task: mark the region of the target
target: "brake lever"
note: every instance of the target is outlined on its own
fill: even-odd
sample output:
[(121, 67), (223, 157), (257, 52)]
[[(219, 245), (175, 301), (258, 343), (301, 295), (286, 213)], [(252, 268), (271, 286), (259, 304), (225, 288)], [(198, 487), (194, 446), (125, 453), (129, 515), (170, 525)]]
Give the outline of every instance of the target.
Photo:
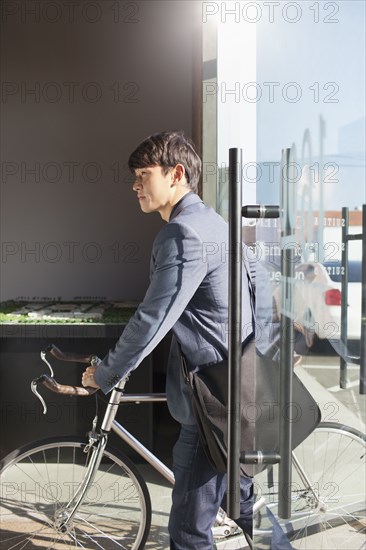
[[(33, 379), (31, 383), (31, 390), (36, 397), (40, 400), (43, 407), (43, 414), (45, 415), (47, 412), (47, 406), (45, 401), (42, 396), (38, 391), (37, 388), (37, 384), (41, 377), (36, 378), (38, 379)], [(48, 366), (52, 378), (54, 377), (54, 373), (51, 365), (47, 359), (46, 358), (46, 354), (45, 350), (40, 352), (41, 360)]]
[(41, 351), (40, 354), (42, 360), (48, 367), (50, 371), (51, 375), (51, 377), (54, 377), (54, 373), (51, 365), (46, 358), (46, 353), (45, 351)]
[[(41, 377), (38, 378), (31, 381), (31, 390), (41, 402), (43, 407), (43, 414), (45, 415), (47, 412), (47, 406), (44, 399), (43, 399), (42, 395), (38, 392), (37, 388), (37, 384), (39, 380)], [(52, 373), (52, 368), (51, 371)]]
[[(43, 408), (43, 414), (47, 414), (47, 406), (45, 401), (37, 389), (37, 385), (40, 381), (50, 390), (60, 394), (75, 395), (85, 396), (90, 395), (96, 392), (97, 388), (83, 388), (75, 386), (60, 385), (55, 379), (53, 370), (51, 365), (46, 358), (46, 352), (50, 350), (50, 346), (46, 351), (41, 351), (40, 354), (42, 361), (48, 366), (50, 373), (50, 377), (48, 374), (44, 374), (35, 379), (32, 380), (31, 385), (31, 389), (34, 395), (41, 401)], [(92, 366), (97, 366), (102, 360), (96, 356), (83, 356), (83, 362), (85, 362), (87, 358)], [(58, 354), (63, 354), (56, 347)], [(72, 360), (74, 360), (76, 356), (72, 356)], [(53, 349), (52, 347), (51, 353), (52, 353)], [(65, 360), (71, 360), (70, 358)]]

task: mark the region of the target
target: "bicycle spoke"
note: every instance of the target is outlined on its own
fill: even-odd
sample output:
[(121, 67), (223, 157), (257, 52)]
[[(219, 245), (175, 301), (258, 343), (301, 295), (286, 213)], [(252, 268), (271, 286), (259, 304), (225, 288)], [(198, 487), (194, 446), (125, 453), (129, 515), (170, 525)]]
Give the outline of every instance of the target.
[[(91, 517), (105, 518), (109, 519), (111, 515), (111, 512), (106, 515), (101, 512), (109, 506), (109, 508), (111, 503), (107, 502), (98, 505), (101, 511), (97, 513), (93, 508), (96, 504), (93, 502), (89, 502), (83, 501), (82, 507), (83, 519), (87, 520)], [(103, 472), (103, 474), (96, 478), (94, 482), (101, 485), (100, 481), (105, 478), (106, 475), (111, 473), (116, 468), (116, 464), (112, 464), (109, 468)], [(128, 511), (132, 514), (137, 514), (135, 513), (139, 511), (137, 507), (128, 507), (124, 502), (123, 507), (124, 511)], [(136, 489), (136, 493), (131, 497), (130, 497), (133, 501), (138, 500), (138, 503), (141, 503), (141, 497)], [(104, 492), (106, 492), (114, 486), (116, 482), (114, 479), (110, 484), (103, 488)], [(124, 478), (128, 482), (129, 478), (125, 475), (125, 471), (122, 478), (119, 474), (118, 482), (120, 484)]]
[[(23, 538), (23, 540), (22, 540), (11, 546), (7, 546), (7, 550), (12, 550), (16, 548), (19, 550), (24, 547), (25, 547), (28, 542), (34, 540), (36, 540), (37, 536), (42, 535), (42, 531), (46, 531), (47, 527), (46, 526), (36, 531), (31, 534), (26, 534), (26, 538), (27, 537), (25, 541), (24, 540), (24, 533), (23, 532), (15, 534), (15, 535), (6, 539), (2, 539), (2, 541), (0, 542), (8, 543), (12, 541), (21, 537)], [(19, 546), (23, 541), (24, 541), (24, 546), (20, 547)]]
[(85, 548), (85, 547), (75, 536), (74, 537), (70, 531), (68, 534), (70, 537), (75, 543), (76, 547), (78, 547)]
[[(45, 547), (57, 550), (69, 548), (85, 548), (96, 550), (140, 550), (145, 542), (150, 524), (151, 506), (146, 486), (140, 475), (132, 463), (125, 457), (120, 458), (105, 449), (100, 469), (86, 489), (85, 495), (78, 505), (73, 516), (69, 517), (68, 503), (73, 501), (73, 497), (85, 476), (85, 472), (89, 462), (83, 451), (85, 447), (85, 440), (73, 441), (67, 439), (58, 442), (55, 438), (54, 442), (30, 446), (23, 451), (19, 451), (14, 459), (11, 455), (1, 470), (1, 481), (8, 495), (2, 506), (1, 515), (10, 530), (3, 550), (26, 550), (31, 547)], [(65, 533), (59, 532), (59, 522), (65, 522), (66, 529)], [(15, 533), (17, 529), (22, 532)]]
[[(294, 466), (292, 483), (292, 514), (288, 521), (280, 521), (289, 540), (295, 549), (320, 550), (331, 549), (360, 550), (365, 540), (365, 508), (363, 491), (365, 484), (365, 436), (356, 430), (332, 423), (319, 424), (321, 425), (296, 449), (295, 454), (300, 467)], [(263, 484), (262, 494), (270, 501), (269, 507), (273, 513), (277, 514), (278, 465), (272, 468), (273, 487), (268, 487), (268, 482), (263, 476), (259, 478)], [(271, 532), (264, 519), (264, 529), (268, 537)], [(259, 536), (262, 530), (259, 522)]]
[[(30, 503), (24, 503), (21, 509), (27, 513), (23, 516), (26, 517), (30, 520), (36, 523), (42, 523), (48, 525), (46, 526), (51, 526), (52, 524), (49, 519), (45, 514), (44, 512), (39, 510), (35, 508), (35, 506)], [(8, 510), (10, 511), (5, 515), (11, 517), (14, 515), (14, 514), (12, 510)], [(32, 511), (36, 516), (36, 517), (27, 514), (31, 513)], [(18, 515), (18, 513), (15, 514)], [(4, 516), (4, 514), (1, 515)]]
[[(118, 546), (124, 550), (127, 550), (127, 548), (114, 539), (113, 539), (107, 535), (107, 534), (103, 532), (98, 528), (97, 529), (97, 530), (100, 534), (104, 536), (110, 540), (113, 540), (114, 543), (118, 545)], [(85, 520), (83, 519), (85, 518), (80, 518), (83, 522), (84, 520), (86, 524), (92, 526), (92, 524), (91, 524)], [(101, 548), (103, 548), (102, 546)], [(95, 526), (94, 527), (95, 529)]]

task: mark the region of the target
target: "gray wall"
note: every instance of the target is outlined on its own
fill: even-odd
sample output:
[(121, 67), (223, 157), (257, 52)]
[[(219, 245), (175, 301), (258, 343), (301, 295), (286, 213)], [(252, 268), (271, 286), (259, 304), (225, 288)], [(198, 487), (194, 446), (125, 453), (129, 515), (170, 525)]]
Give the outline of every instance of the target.
[(127, 156), (143, 138), (152, 133), (165, 129), (184, 129), (190, 136), (192, 128), (192, 58), (193, 28), (198, 20), (191, 12), (194, 3), (157, 1), (128, 2), (90, 1), (69, 3), (62, 1), (29, 2), (8, 2), (3, 5), (1, 69), (2, 84), (1, 187), (1, 226), (2, 256), (1, 299), (87, 299), (140, 300), (143, 296), (148, 283), (149, 256), (153, 239), (162, 224), (159, 214), (142, 214), (131, 187), (132, 179), (126, 168)]

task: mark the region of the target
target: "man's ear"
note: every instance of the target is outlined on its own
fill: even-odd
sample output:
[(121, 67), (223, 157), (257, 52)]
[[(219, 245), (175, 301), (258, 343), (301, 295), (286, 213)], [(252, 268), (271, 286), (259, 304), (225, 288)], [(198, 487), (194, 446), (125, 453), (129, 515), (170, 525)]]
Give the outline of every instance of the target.
[(185, 183), (186, 181), (185, 173), (185, 169), (183, 165), (182, 164), (178, 164), (173, 168), (172, 172), (172, 176), (173, 176), (172, 180), (172, 184), (176, 185), (178, 184)]

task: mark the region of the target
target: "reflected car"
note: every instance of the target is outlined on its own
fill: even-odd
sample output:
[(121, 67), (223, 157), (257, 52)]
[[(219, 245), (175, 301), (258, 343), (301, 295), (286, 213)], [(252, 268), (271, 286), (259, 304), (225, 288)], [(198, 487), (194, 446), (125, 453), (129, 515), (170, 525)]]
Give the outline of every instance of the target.
[[(316, 340), (325, 340), (336, 341), (340, 339), (341, 327), (341, 279), (343, 267), (339, 261), (327, 261), (323, 263), (310, 262), (298, 263), (295, 268), (294, 305), (293, 311), (295, 328), (297, 332), (303, 335), (306, 346), (309, 350), (314, 347)], [(349, 269), (347, 330), (349, 350), (358, 353), (361, 331), (361, 261), (349, 261)], [(265, 263), (270, 274), (276, 313), (280, 317), (281, 309), (281, 300), (280, 269), (278, 265)], [(286, 313), (286, 303), (283, 309)]]
[[(362, 300), (362, 260), (350, 260), (348, 263), (348, 298), (347, 333), (348, 343), (351, 350), (359, 350), (359, 346), (361, 335), (361, 319), (362, 313), (361, 309), (362, 305), (361, 298)], [(338, 285), (338, 288), (341, 289), (341, 278), (343, 273), (344, 267), (342, 267), (340, 261), (328, 261), (323, 264), (326, 269), (329, 276), (333, 283)]]

